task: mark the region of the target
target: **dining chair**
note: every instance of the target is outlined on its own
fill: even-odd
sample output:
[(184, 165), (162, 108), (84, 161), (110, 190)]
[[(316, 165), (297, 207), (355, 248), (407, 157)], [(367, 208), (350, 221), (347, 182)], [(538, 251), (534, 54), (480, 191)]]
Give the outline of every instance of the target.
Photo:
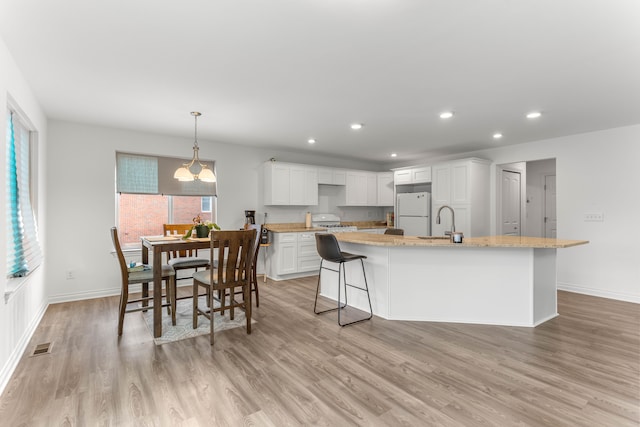
[[(259, 307), (259, 292), (257, 276), (257, 261), (260, 248), (260, 244), (259, 241), (264, 225), (249, 224), (245, 224), (244, 230), (252, 229), (256, 230), (256, 237), (254, 243), (254, 247), (253, 251), (251, 268), (250, 281), (250, 291), (255, 294), (256, 307)], [(243, 294), (241, 290), (235, 292), (235, 295)]]
[[(117, 227), (111, 227), (111, 236), (118, 260), (121, 273), (121, 293), (119, 306), (118, 335), (121, 336), (123, 332), (124, 315), (127, 313), (152, 309), (154, 307), (148, 304), (149, 300), (153, 300), (153, 296), (149, 296), (149, 283), (153, 283), (153, 271), (151, 267), (145, 266), (143, 270), (137, 271), (129, 271), (119, 240)], [(174, 269), (168, 265), (162, 265), (162, 279), (165, 284), (165, 293), (163, 294), (166, 302), (162, 306), (167, 306), (168, 310), (172, 317), (172, 324), (176, 325), (176, 301), (175, 296), (176, 286)], [(129, 286), (135, 284), (142, 284), (142, 289), (141, 298), (129, 299)], [(133, 308), (128, 308), (128, 304), (141, 303), (141, 305)]]
[[(168, 252), (167, 259), (168, 264), (172, 266), (176, 272), (176, 281), (187, 279), (191, 279), (191, 275), (183, 277), (178, 277), (179, 270), (192, 269), (198, 270), (198, 268), (209, 268), (211, 264), (209, 259), (205, 257), (198, 257), (197, 249), (188, 249), (186, 250), (176, 250)], [(163, 224), (164, 234), (166, 236), (172, 236), (177, 235), (184, 236), (187, 232), (193, 228), (193, 224)]]
[(384, 234), (389, 235), (398, 235), (402, 236), (404, 235), (404, 231), (403, 229), (395, 228), (387, 228), (384, 233)]
[[(193, 274), (193, 294), (197, 296), (199, 287), (203, 287), (207, 290), (209, 301), (209, 308), (200, 308), (198, 304), (198, 298), (193, 298), (193, 329), (197, 328), (199, 314), (207, 317), (210, 321), (210, 344), (214, 345), (214, 316), (216, 312), (224, 313), (225, 309), (230, 311), (230, 320), (234, 320), (234, 308), (244, 308), (247, 334), (251, 334), (251, 293), (250, 289), (251, 267), (253, 256), (253, 248), (257, 234), (255, 228), (246, 230), (212, 231), (210, 236), (211, 240), (211, 264), (216, 257), (218, 261), (217, 268), (202, 271), (198, 271)], [(236, 288), (242, 288), (243, 298), (241, 302), (235, 300)], [(214, 296), (214, 290), (218, 291), (219, 299)], [(219, 307), (215, 306), (214, 300), (219, 302)]]

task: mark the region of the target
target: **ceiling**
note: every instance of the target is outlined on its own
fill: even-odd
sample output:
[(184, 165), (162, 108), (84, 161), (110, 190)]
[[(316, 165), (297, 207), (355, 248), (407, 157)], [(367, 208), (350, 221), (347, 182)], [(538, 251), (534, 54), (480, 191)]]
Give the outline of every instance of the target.
[[(381, 164), (470, 151), (640, 123), (640, 2), (636, 0), (271, 0), (97, 1), (0, 0), (0, 34), (49, 118), (186, 137), (193, 136), (192, 110), (204, 113), (198, 123), (200, 140), (357, 158)], [(532, 109), (543, 112), (535, 121), (524, 117)], [(445, 109), (455, 112), (450, 120), (438, 118)], [(354, 121), (365, 124), (359, 132), (348, 128)], [(498, 131), (504, 135), (499, 141), (491, 137)]]

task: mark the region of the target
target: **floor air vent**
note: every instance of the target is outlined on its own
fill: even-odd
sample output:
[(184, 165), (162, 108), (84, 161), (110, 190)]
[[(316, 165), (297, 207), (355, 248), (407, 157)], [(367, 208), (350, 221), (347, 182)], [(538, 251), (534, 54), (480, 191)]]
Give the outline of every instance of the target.
[(32, 356), (36, 356), (45, 354), (49, 354), (51, 353), (52, 343), (45, 343), (41, 344), (37, 344), (33, 352)]

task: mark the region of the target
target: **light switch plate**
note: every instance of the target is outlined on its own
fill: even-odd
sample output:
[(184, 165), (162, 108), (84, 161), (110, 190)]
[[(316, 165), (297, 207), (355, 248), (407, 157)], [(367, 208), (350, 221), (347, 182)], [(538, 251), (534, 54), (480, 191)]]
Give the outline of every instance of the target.
[(584, 221), (587, 222), (603, 222), (604, 220), (604, 216), (602, 212), (592, 212), (590, 213), (585, 213), (584, 216)]

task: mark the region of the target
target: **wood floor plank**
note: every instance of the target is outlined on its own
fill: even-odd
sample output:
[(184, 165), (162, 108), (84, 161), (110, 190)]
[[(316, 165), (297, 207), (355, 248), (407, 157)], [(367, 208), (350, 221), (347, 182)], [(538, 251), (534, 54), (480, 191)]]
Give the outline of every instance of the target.
[[(395, 426), (437, 425), (442, 426), (496, 425), (523, 426), (640, 426), (640, 305), (564, 292), (557, 293), (560, 316), (535, 328), (420, 322), (390, 321), (378, 318), (344, 328), (338, 327), (336, 312), (316, 316), (312, 310), (317, 277), (260, 284), (260, 307), (253, 310), (254, 326), (249, 336), (242, 327), (217, 333), (215, 346), (210, 346), (207, 335), (156, 346), (140, 312), (126, 315), (123, 337), (117, 337), (117, 297), (104, 298), (50, 305), (0, 400), (0, 426), (249, 426), (350, 425)], [(29, 357), (36, 343), (53, 342), (51, 354)], [(179, 292), (184, 297), (191, 287), (180, 287)]]

